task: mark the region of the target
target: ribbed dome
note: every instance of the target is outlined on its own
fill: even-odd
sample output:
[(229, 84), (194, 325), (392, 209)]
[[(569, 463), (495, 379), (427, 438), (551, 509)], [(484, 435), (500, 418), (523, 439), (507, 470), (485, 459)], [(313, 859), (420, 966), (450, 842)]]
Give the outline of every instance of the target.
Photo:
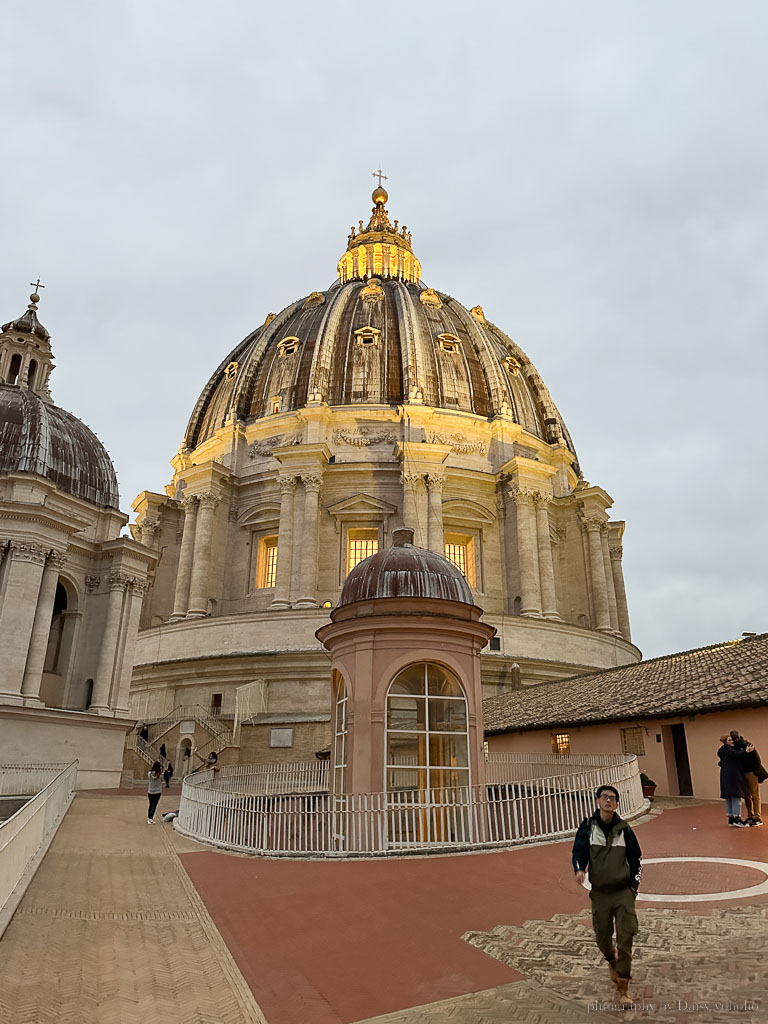
[(338, 604), (342, 606), (361, 601), (383, 598), (411, 598), (434, 599), (474, 604), (471, 588), (462, 574), (451, 562), (434, 552), (403, 542), (405, 535), (412, 540), (413, 530), (401, 530), (394, 533), (395, 545), (367, 558), (354, 567), (345, 580)]
[(529, 432), (552, 444), (562, 437), (571, 451), (575, 453), (570, 437), (544, 383), (526, 354), (504, 333), (485, 319), (480, 306), (469, 310), (447, 294), (402, 280), (371, 278), (340, 283), (295, 302), (253, 332), (224, 358), (199, 398), (188, 425), (184, 443), (192, 450), (209, 438), (231, 417), (248, 422), (279, 412), (299, 409), (311, 401), (322, 401), (332, 406), (379, 405), (394, 406), (407, 401), (489, 417), (507, 414)]
[(85, 424), (68, 412), (41, 399), (35, 392), (12, 385), (0, 384), (0, 473), (29, 473), (44, 476), (65, 492), (98, 506), (117, 509), (119, 505), (117, 479), (110, 457), (99, 440)]

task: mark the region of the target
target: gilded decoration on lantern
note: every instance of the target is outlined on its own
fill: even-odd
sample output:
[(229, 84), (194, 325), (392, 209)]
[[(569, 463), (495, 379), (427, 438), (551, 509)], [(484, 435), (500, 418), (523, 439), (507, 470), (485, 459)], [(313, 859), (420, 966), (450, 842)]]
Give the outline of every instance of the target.
[(337, 270), (341, 283), (356, 279), (365, 279), (372, 276), (397, 279), (417, 284), (421, 276), (421, 265), (412, 253), (411, 234), (404, 224), (401, 229), (398, 221), (391, 222), (385, 205), (388, 199), (388, 192), (380, 185), (373, 192), (372, 197), (374, 204), (368, 225), (363, 229), (363, 222), (359, 221), (359, 229), (351, 228), (346, 252), (339, 262)]

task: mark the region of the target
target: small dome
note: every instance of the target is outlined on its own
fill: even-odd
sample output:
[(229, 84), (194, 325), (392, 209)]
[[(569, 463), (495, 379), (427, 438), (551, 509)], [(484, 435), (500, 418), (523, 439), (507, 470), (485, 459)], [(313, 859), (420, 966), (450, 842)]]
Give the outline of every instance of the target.
[(433, 551), (412, 546), (413, 530), (393, 531), (394, 546), (369, 557), (356, 565), (345, 579), (338, 604), (340, 606), (381, 598), (415, 598), (444, 600), (474, 605), (471, 588), (462, 574), (451, 562)]
[(42, 399), (35, 392), (14, 385), (0, 384), (0, 473), (28, 473), (44, 476), (63, 491), (97, 506), (119, 509), (118, 487), (115, 471), (108, 453), (94, 433), (72, 414)]

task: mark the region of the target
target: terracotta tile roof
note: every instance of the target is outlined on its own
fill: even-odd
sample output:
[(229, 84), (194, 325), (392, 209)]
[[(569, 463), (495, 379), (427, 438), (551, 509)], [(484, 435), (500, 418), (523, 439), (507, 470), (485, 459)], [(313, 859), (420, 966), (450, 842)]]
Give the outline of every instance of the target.
[(768, 705), (768, 633), (729, 641), (690, 651), (681, 652), (634, 664), (539, 685), (489, 698), (482, 704), (486, 734), (508, 731), (523, 731), (541, 728), (705, 712), (735, 707)]

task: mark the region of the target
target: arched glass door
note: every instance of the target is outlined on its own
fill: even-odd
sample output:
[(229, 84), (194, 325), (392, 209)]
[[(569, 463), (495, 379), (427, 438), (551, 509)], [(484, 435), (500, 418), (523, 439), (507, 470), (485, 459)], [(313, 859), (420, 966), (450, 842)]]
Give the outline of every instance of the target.
[(461, 684), (450, 671), (435, 663), (422, 663), (410, 666), (399, 674), (391, 684), (387, 698), (386, 773), (385, 787), (390, 798), (390, 828), (394, 839), (429, 842), (469, 842), (467, 813), (470, 781), (467, 703)]

